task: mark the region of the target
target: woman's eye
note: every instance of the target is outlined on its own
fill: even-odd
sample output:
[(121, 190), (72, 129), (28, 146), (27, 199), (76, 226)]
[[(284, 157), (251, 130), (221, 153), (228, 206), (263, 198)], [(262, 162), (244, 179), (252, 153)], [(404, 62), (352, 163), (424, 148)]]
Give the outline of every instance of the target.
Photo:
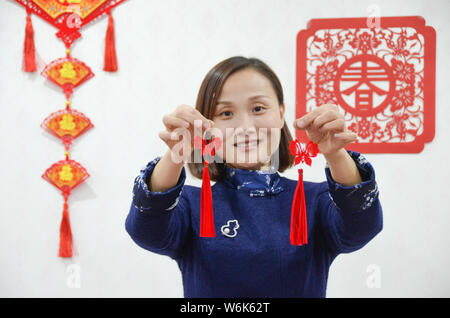
[(228, 117), (232, 115), (232, 112), (230, 111), (225, 111), (221, 113), (220, 112), (219, 116), (224, 116), (225, 114), (225, 117)]
[(260, 112), (265, 109), (264, 108), (263, 106), (257, 106), (254, 108), (254, 112), (256, 109), (256, 112)]

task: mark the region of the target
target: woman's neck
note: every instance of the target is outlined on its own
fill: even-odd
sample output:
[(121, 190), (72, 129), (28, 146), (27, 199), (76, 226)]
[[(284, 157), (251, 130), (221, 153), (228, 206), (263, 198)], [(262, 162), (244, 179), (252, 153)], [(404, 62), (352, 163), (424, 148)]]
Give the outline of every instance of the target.
[(259, 171), (268, 172), (272, 171), (271, 161), (269, 160), (268, 162), (264, 163), (259, 163), (258, 165), (250, 167), (236, 166), (230, 164), (226, 162), (224, 164), (229, 167), (232, 168), (239, 169), (243, 169), (251, 171)]

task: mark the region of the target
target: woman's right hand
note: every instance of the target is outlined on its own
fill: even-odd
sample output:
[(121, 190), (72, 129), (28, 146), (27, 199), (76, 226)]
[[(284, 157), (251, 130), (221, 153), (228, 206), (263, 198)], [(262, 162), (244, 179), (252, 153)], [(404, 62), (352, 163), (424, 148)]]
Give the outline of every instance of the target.
[[(159, 132), (159, 137), (166, 143), (170, 150), (176, 152), (172, 154), (182, 157), (185, 160), (189, 158), (192, 152), (194, 143), (194, 120), (200, 120), (202, 123), (202, 131), (207, 129), (213, 127), (214, 123), (213, 121), (206, 118), (197, 110), (191, 106), (183, 104), (177, 107), (172, 113), (163, 116), (163, 123), (167, 129)], [(174, 146), (179, 143), (184, 143), (190, 140), (190, 153), (183, 154), (183, 149), (187, 149), (186, 146), (182, 147), (177, 147), (174, 150)], [(200, 126), (196, 126), (198, 130)]]

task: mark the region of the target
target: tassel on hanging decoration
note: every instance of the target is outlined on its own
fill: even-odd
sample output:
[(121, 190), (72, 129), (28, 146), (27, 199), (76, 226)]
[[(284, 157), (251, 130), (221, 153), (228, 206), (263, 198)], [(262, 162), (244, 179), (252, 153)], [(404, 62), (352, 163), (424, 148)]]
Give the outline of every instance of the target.
[(34, 37), (34, 31), (31, 19), (31, 11), (27, 10), (26, 24), (24, 44), (23, 65), (23, 72), (35, 72), (37, 69), (36, 65)]
[(116, 53), (115, 46), (114, 21), (110, 11), (107, 12), (109, 17), (108, 20), (108, 25), (106, 33), (105, 42), (105, 47), (104, 66), (103, 70), (110, 72), (116, 72), (118, 69)]
[[(85, 25), (102, 17), (107, 13), (109, 18), (105, 38), (104, 71), (114, 72), (118, 70), (115, 46), (115, 38), (114, 21), (110, 11), (125, 0), (54, 1), (46, 0), (13, 0), (26, 9), (26, 22), (21, 71), (34, 72), (44, 69), (40, 74), (61, 88), (66, 96), (66, 109), (61, 109), (48, 116), (40, 126), (61, 140), (66, 150), (66, 159), (54, 163), (42, 174), (42, 178), (50, 183), (61, 191), (64, 198), (63, 211), (59, 226), (59, 244), (58, 257), (69, 258), (74, 254), (73, 247), (73, 239), (69, 215), (68, 198), (71, 191), (87, 179), (89, 175), (84, 167), (79, 163), (69, 158), (69, 149), (73, 140), (94, 126), (85, 115), (70, 108), (70, 99), (74, 88), (92, 78), (94, 74), (89, 67), (79, 60), (71, 58), (70, 49), (74, 41), (81, 37), (80, 31)], [(48, 64), (40, 58), (35, 46), (34, 31), (32, 20), (32, 14), (53, 26), (58, 30), (56, 35), (66, 46), (66, 57), (54, 60)]]
[(303, 245), (308, 243), (307, 226), (306, 206), (303, 182), (303, 169), (298, 169), (299, 176), (298, 177), (298, 181), (293, 200), (291, 212), (291, 220), (290, 241), (292, 245)]
[(205, 158), (206, 154), (212, 158), (215, 156), (215, 149), (221, 148), (221, 139), (217, 137), (215, 138), (213, 137), (210, 141), (203, 138), (197, 135), (194, 139), (194, 147), (201, 150), (202, 158), (204, 158), (204, 163), (202, 179), (202, 183), (200, 205), (200, 237), (215, 237), (215, 231), (213, 209), (212, 192), (210, 182), (209, 167), (209, 163), (207, 158)]
[(201, 191), (200, 214), (200, 237), (215, 237), (214, 218), (213, 214), (212, 195), (209, 172), (209, 166), (207, 162), (205, 162), (203, 169), (202, 186)]
[[(303, 180), (303, 169), (298, 169), (298, 181), (292, 204), (291, 213), (290, 241), (292, 245), (300, 246), (303, 245), (308, 244), (307, 223), (307, 214)], [(313, 142), (309, 142), (306, 147), (302, 147), (302, 144), (297, 140), (291, 142), (289, 148), (291, 154), (295, 156), (295, 164), (304, 163), (310, 166), (312, 162), (311, 157), (315, 157), (319, 151), (318, 149), (318, 145)]]
[(68, 258), (72, 257), (72, 235), (69, 217), (68, 205), (67, 200), (67, 196), (65, 196), (64, 206), (63, 211), (63, 215), (60, 227), (60, 240), (59, 253), (59, 257)]
[[(89, 175), (84, 167), (83, 167), (76, 161), (69, 159), (69, 151), (65, 150), (66, 160), (61, 160), (53, 164), (46, 170), (42, 176), (45, 180), (49, 182), (59, 189), (64, 199), (63, 213), (60, 225), (60, 233), (59, 250), (58, 257), (69, 258), (73, 256), (73, 243), (68, 204), (68, 199), (72, 191), (89, 177)], [(68, 149), (70, 145), (66, 143), (65, 146)]]

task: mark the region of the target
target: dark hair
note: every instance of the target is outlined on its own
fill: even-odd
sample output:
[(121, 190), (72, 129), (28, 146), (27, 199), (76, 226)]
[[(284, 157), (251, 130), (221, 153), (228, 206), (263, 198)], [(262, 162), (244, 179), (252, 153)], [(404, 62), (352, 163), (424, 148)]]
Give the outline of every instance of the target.
[[(199, 90), (196, 103), (196, 108), (205, 118), (212, 119), (222, 88), (227, 78), (232, 74), (240, 70), (251, 68), (257, 71), (270, 80), (275, 91), (280, 106), (284, 104), (283, 90), (280, 82), (278, 78), (268, 65), (256, 58), (248, 58), (240, 56), (236, 56), (227, 59), (219, 63), (211, 69), (205, 77)], [(294, 157), (289, 150), (289, 144), (293, 139), (285, 122), (281, 132), (279, 148), (279, 164), (278, 171), (282, 172), (293, 165), (294, 161)], [(209, 167), (210, 177), (212, 181), (218, 181), (224, 178), (224, 174), (225, 168), (224, 163), (210, 162)], [(203, 172), (203, 163), (195, 163), (193, 159), (195, 151), (199, 151), (198, 149), (194, 149), (188, 166), (189, 170), (193, 176), (201, 179)]]

